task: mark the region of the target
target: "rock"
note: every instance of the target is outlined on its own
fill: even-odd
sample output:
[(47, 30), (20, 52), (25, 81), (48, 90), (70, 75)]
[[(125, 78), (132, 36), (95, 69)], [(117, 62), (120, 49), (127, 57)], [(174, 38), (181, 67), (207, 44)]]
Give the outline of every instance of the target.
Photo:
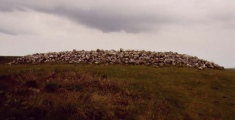
[(39, 93), (40, 91), (40, 89), (32, 88), (31, 87), (27, 89), (33, 93)]
[(116, 54), (116, 53), (112, 51), (110, 51), (106, 54), (109, 56), (117, 55)]
[(225, 69), (217, 64), (215, 64), (215, 63), (200, 59), (194, 56), (184, 55), (186, 54), (180, 54), (172, 52), (155, 52), (140, 50), (142, 51), (126, 50), (126, 51), (123, 49), (121, 47), (119, 51), (111, 50), (105, 50), (97, 49), (96, 51), (92, 50), (90, 51), (86, 51), (82, 50), (78, 51), (75, 49), (71, 51), (66, 51), (57, 53), (53, 52), (49, 53), (38, 53), (24, 56), (13, 61), (8, 63), (10, 65), (24, 63), (36, 64), (41, 63), (56, 62), (75, 63), (80, 64), (78, 63), (100, 64), (102, 63), (107, 64), (114, 64), (112, 63), (121, 64), (131, 64), (142, 65), (144, 64), (150, 66), (154, 66), (173, 65), (182, 66), (193, 67), (199, 69), (211, 68), (212, 69)]
[(150, 57), (145, 57), (146, 60), (150, 60)]
[(203, 67), (198, 67), (199, 70), (203, 70)]
[(135, 64), (135, 60), (134, 59), (130, 59), (129, 63), (131, 64)]
[(120, 52), (124, 52), (124, 49), (122, 48), (120, 48)]
[(163, 63), (159, 63), (159, 66), (163, 66), (165, 64)]
[(204, 69), (205, 67), (206, 69), (206, 65), (204, 63), (201, 67)]
[(53, 58), (54, 56), (53, 55), (49, 55), (49, 58)]
[(97, 48), (96, 52), (100, 52), (102, 50), (98, 49)]
[(125, 58), (129, 58), (129, 54), (125, 54), (124, 56)]

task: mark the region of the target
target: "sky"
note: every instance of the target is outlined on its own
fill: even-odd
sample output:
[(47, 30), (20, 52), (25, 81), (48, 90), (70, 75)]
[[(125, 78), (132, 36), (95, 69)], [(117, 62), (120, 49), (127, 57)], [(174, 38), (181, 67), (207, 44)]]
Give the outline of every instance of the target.
[(55, 52), (77, 50), (94, 50), (98, 49), (112, 50), (110, 49), (118, 50), (121, 48), (130, 50), (144, 50), (160, 52), (166, 52), (170, 51), (199, 57), (199, 58), (214, 62), (227, 68), (235, 67), (235, 0), (145, 0), (84, 0), (10, 0), (0, 0), (0, 56), (22, 56), (37, 53)]

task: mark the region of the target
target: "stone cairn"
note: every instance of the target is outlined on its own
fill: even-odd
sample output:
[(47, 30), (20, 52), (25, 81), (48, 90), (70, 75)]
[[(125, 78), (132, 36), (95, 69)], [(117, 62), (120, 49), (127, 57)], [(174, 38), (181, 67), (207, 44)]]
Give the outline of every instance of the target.
[(56, 52), (42, 53), (38, 53), (21, 57), (9, 63), (8, 64), (12, 65), (13, 64), (30, 63), (30, 64), (49, 63), (58, 62), (74, 64), (76, 63), (101, 64), (124, 64), (139, 65), (156, 66), (154, 67), (168, 66), (172, 65), (173, 66), (183, 66), (195, 68), (200, 69), (200, 70), (208, 68), (215, 69), (224, 69), (224, 67), (218, 65), (212, 62), (207, 61), (202, 59), (200, 59), (194, 56), (190, 56), (185, 54), (179, 54), (175, 52), (155, 52), (140, 50), (142, 51), (128, 50), (123, 50), (122, 47), (119, 51), (111, 50), (105, 50), (97, 49), (95, 52), (94, 50), (90, 51), (86, 51), (82, 50), (78, 51), (74, 49), (73, 51)]

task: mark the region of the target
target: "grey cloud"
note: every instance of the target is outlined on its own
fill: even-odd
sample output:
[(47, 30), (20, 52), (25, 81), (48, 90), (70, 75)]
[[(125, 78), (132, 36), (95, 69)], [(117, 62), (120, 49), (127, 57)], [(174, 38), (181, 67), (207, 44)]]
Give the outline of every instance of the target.
[(224, 12), (224, 10), (221, 14), (221, 12), (215, 13), (209, 16), (210, 20), (211, 18), (211, 23), (215, 23), (217, 26), (221, 27), (220, 29), (222, 28), (227, 29), (231, 29), (229, 30), (234, 29), (235, 29), (235, 8), (233, 11), (229, 12)]
[(0, 28), (0, 33), (11, 35), (17, 35), (17, 33), (13, 31), (4, 29), (2, 28)]
[(23, 4), (25, 2), (22, 2), (22, 4), (20, 4), (18, 3), (21, 1), (9, 0), (0, 0), (0, 11), (11, 12), (15, 10), (23, 10), (23, 7), (26, 5)]
[[(81, 5), (77, 6), (73, 4), (81, 4), (83, 1), (71, 2), (66, 2), (66, 4), (62, 4), (61, 0), (55, 1), (51, 1), (45, 2), (44, 0), (40, 1), (26, 0), (22, 1), (18, 0), (0, 0), (0, 11), (9, 11), (30, 9), (46, 13), (60, 16), (65, 17), (77, 23), (82, 24), (88, 27), (93, 28), (100, 30), (104, 32), (114, 32), (125, 31), (129, 33), (133, 33), (146, 32), (158, 29), (167, 24), (167, 25), (174, 24), (183, 25), (202, 24), (206, 25), (210, 23), (222, 22), (226, 26), (234, 26), (234, 21), (234, 16), (233, 12), (229, 12), (225, 10), (220, 12), (213, 12), (213, 9), (208, 8), (208, 12), (207, 10), (203, 11), (208, 13), (201, 14), (196, 14), (198, 9), (189, 8), (190, 12), (183, 9), (185, 7), (182, 3), (182, 9), (172, 8), (163, 5), (172, 5), (169, 1), (164, 4), (159, 4), (155, 6), (151, 9), (147, 9), (148, 5), (140, 7), (137, 5), (132, 5), (134, 9), (129, 8), (120, 6), (118, 7), (111, 7), (115, 6), (110, 2), (105, 5), (99, 5), (91, 7), (88, 9), (81, 9)], [(84, 6), (90, 6), (85, 4), (84, 4)], [(207, 1), (205, 5), (208, 5)], [(232, 7), (231, 10), (235, 10)], [(179, 7), (181, 5), (176, 5)], [(136, 1), (140, 3), (140, 1)]]
[(9, 7), (9, 6), (0, 5), (0, 11), (7, 12), (11, 12), (15, 10), (20, 11), (24, 11), (26, 10), (22, 7), (18, 6), (13, 6)]
[(159, 13), (158, 11), (151, 13), (145, 12), (140, 11), (142, 10), (134, 11), (131, 12), (127, 9), (122, 9), (118, 10), (105, 6), (103, 6), (99, 8), (92, 8), (88, 10), (84, 10), (79, 8), (80, 7), (75, 7), (63, 5), (55, 5), (50, 7), (46, 7), (39, 5), (32, 4), (30, 1), (25, 2), (23, 1), (20, 2), (15, 0), (10, 0), (8, 1), (4, 0), (0, 0), (0, 11), (5, 11), (24, 10), (25, 8), (34, 10), (50, 14), (62, 16), (67, 18), (77, 23), (83, 24), (83, 25), (100, 30), (104, 32), (114, 32), (125, 31), (129, 33), (136, 33), (150, 31), (157, 28), (160, 28), (161, 24), (167, 23), (171, 21), (171, 19), (163, 14), (164, 13)]
[(154, 25), (159, 25), (165, 23), (170, 22), (170, 19), (162, 15), (157, 16), (151, 15), (137, 14), (122, 14), (115, 11), (110, 10), (106, 9), (96, 9), (84, 10), (77, 8), (72, 8), (68, 9), (64, 7), (58, 7), (52, 10), (39, 10), (49, 13), (51, 13), (59, 15), (64, 16), (71, 19), (76, 22), (81, 23), (87, 26), (98, 29), (104, 32), (115, 32), (123, 30), (127, 32), (134, 33), (145, 31), (148, 31), (152, 29)]

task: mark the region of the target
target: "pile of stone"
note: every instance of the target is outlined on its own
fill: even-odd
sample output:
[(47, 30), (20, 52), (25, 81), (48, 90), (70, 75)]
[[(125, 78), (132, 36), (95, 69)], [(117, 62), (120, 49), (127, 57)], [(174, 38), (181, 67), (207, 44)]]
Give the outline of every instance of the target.
[(223, 67), (211, 62), (201, 59), (198, 58), (194, 56), (190, 56), (185, 54), (179, 54), (175, 52), (157, 52), (145, 51), (125, 50), (121, 49), (117, 51), (113, 50), (105, 50), (97, 49), (95, 52), (94, 50), (90, 51), (86, 51), (82, 50), (78, 51), (74, 49), (73, 51), (58, 52), (42, 53), (38, 53), (30, 55), (25, 56), (17, 59), (9, 63), (10, 64), (30, 63), (31, 64), (46, 63), (59, 62), (75, 64), (76, 63), (100, 64), (122, 64), (141, 65), (156, 66), (154, 67), (165, 66), (171, 66), (169, 65), (178, 66), (183, 66), (195, 68), (200, 69), (210, 68), (213, 69), (224, 69)]

